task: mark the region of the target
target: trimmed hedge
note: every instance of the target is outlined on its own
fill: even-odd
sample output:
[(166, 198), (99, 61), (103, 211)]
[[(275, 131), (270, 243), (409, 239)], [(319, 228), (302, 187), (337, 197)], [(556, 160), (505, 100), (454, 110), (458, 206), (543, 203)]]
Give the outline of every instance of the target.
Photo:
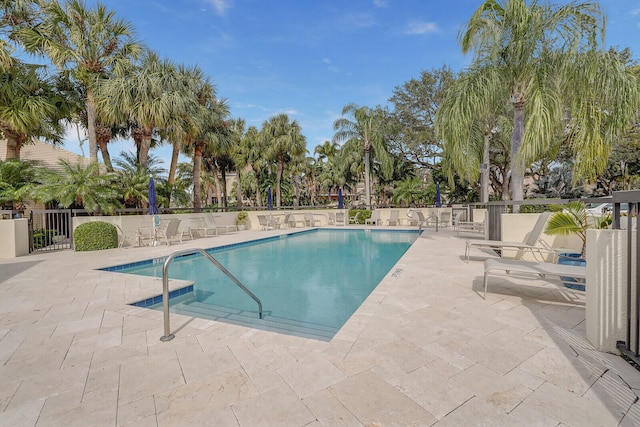
[(109, 249), (118, 247), (118, 238), (116, 226), (102, 221), (93, 221), (79, 225), (74, 232), (74, 249), (77, 251), (91, 251)]

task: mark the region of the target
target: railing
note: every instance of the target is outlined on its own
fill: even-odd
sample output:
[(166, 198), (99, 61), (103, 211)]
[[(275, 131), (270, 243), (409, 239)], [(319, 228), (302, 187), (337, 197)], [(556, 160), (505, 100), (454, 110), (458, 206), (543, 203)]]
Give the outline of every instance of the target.
[[(640, 365), (640, 275), (638, 271), (638, 265), (640, 265), (640, 230), (637, 226), (637, 219), (640, 207), (640, 189), (631, 191), (625, 191), (615, 192), (613, 196), (613, 229), (627, 229), (627, 267), (626, 290), (627, 294), (626, 327), (626, 341), (617, 341), (617, 348), (627, 357)], [(621, 208), (621, 203), (628, 203), (627, 218), (620, 216)]]
[[(528, 199), (521, 201), (494, 201), (482, 206), (487, 206), (488, 224), (488, 240), (502, 240), (501, 219), (501, 214), (512, 212), (514, 205), (521, 206), (525, 205), (530, 206), (537, 206), (560, 205), (566, 204), (572, 201), (581, 201), (585, 203), (612, 203), (612, 197), (601, 197), (597, 198), (567, 199)], [(470, 205), (471, 210), (479, 204)]]
[(164, 342), (172, 340), (175, 336), (170, 333), (169, 306), (168, 273), (169, 264), (178, 256), (190, 255), (192, 254), (199, 253), (206, 257), (211, 262), (258, 304), (259, 318), (263, 319), (263, 311), (262, 304), (259, 298), (256, 296), (247, 288), (221, 264), (213, 257), (203, 249), (197, 248), (175, 252), (166, 259), (163, 266), (163, 302), (164, 324), (164, 335), (159, 339)]

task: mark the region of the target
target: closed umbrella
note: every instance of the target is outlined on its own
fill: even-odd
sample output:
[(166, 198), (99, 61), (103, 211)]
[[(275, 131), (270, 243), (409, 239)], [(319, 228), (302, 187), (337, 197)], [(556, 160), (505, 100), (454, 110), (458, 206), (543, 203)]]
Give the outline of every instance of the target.
[(436, 187), (435, 206), (439, 208), (440, 207), (442, 206), (441, 200), (440, 187), (439, 182), (438, 184), (437, 182)]
[(268, 186), (267, 196), (268, 200), (268, 211), (270, 212), (269, 215), (269, 220), (268, 224), (273, 224), (273, 221), (271, 212), (273, 209), (273, 198), (272, 193), (271, 186)]
[(157, 215), (158, 213), (158, 209), (156, 205), (157, 203), (156, 198), (156, 194), (154, 181), (152, 177), (149, 178), (148, 187), (148, 200), (149, 204), (148, 213), (151, 215)]
[(344, 205), (343, 198), (342, 188), (339, 188), (338, 191), (338, 209), (344, 209)]

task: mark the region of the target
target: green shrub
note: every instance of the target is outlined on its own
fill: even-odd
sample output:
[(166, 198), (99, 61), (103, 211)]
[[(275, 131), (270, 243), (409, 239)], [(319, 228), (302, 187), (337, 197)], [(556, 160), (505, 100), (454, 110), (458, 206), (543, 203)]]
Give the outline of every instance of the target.
[(371, 211), (364, 209), (350, 209), (349, 212), (349, 216), (350, 218), (354, 217), (357, 213), (357, 224), (364, 224), (366, 219), (370, 218), (371, 216)]
[(41, 229), (33, 231), (33, 248), (37, 250), (48, 246), (52, 244), (54, 236), (58, 235), (57, 234), (57, 230), (53, 229)]
[(89, 251), (109, 249), (118, 247), (118, 239), (117, 230), (114, 225), (101, 221), (93, 221), (79, 225), (74, 232), (74, 249), (77, 251)]

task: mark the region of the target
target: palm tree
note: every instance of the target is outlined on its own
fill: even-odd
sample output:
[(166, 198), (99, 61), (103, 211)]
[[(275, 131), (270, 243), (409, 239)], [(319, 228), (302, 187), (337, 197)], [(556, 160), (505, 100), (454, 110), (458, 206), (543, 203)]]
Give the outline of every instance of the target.
[[(157, 188), (163, 186), (164, 180), (161, 176), (166, 171), (160, 166), (161, 160), (152, 155), (149, 156), (148, 161), (146, 165), (141, 165), (137, 160), (137, 156), (129, 152), (121, 152), (119, 158), (114, 161), (118, 169), (117, 172), (117, 186), (122, 192), (122, 200), (126, 208), (144, 208), (148, 202), (148, 185), (150, 176), (154, 177)], [(163, 204), (164, 198), (158, 194), (159, 204)]]
[(79, 164), (74, 164), (60, 159), (61, 171), (43, 169), (39, 170), (41, 184), (34, 187), (32, 195), (33, 199), (43, 202), (57, 201), (59, 205), (66, 208), (72, 206), (80, 207), (92, 213), (97, 212), (110, 213), (116, 208), (122, 206), (117, 202), (118, 194), (114, 182), (116, 178), (114, 174), (109, 173), (98, 176), (98, 163), (91, 163), (86, 168)]
[(285, 163), (291, 160), (292, 156), (298, 156), (303, 155), (306, 151), (306, 139), (301, 133), (301, 128), (296, 120), (290, 121), (287, 114), (282, 113), (272, 117), (263, 124), (262, 135), (267, 151), (267, 156), (271, 159), (277, 162), (276, 181), (276, 206), (280, 207), (282, 198), (282, 180)]
[(64, 132), (61, 122), (71, 110), (71, 105), (57, 88), (55, 80), (43, 74), (43, 66), (31, 65), (15, 60), (11, 66), (5, 71), (0, 73), (0, 129), (7, 142), (6, 159), (19, 159), (21, 147), (25, 144), (30, 143), (33, 138), (43, 138), (54, 143), (61, 143)]
[(238, 118), (240, 119), (231, 120), (230, 125), (232, 141), (231, 144), (231, 153), (230, 153), (234, 163), (236, 171), (236, 190), (237, 208), (239, 209), (243, 206), (242, 193), (242, 182), (241, 171), (248, 166), (247, 159), (243, 154), (242, 145), (242, 141), (245, 136), (245, 129), (246, 123), (244, 119)]
[(418, 203), (423, 203), (429, 201), (430, 193), (423, 181), (418, 177), (412, 177), (399, 182), (395, 186), (393, 198), (395, 203), (404, 203), (408, 206)]
[(336, 156), (340, 148), (338, 144), (334, 141), (332, 142), (326, 141), (321, 145), (315, 146), (314, 152), (317, 156), (318, 160), (322, 162), (322, 161), (331, 159)]
[[(513, 106), (513, 130), (511, 142), (511, 191), (513, 200), (523, 200), (524, 167), (546, 153), (564, 128), (565, 99), (569, 99), (570, 127), (576, 131), (571, 141), (579, 159), (576, 165), (576, 177), (581, 176), (594, 177), (595, 172), (603, 168), (611, 145), (638, 106), (638, 90), (635, 81), (617, 59), (597, 50), (599, 37), (604, 35), (604, 23), (598, 4), (594, 2), (572, 2), (564, 6), (540, 5), (537, 1), (513, 0), (484, 0), (459, 35), (463, 53), (475, 52), (475, 64), (484, 70), (486, 88), (480, 89), (483, 93), (506, 88), (508, 95), (507, 101)], [(459, 124), (449, 121), (447, 127)], [(467, 95), (478, 97), (476, 92)]]
[[(342, 117), (338, 119), (334, 122), (334, 130), (337, 132), (334, 136), (334, 141), (340, 144), (345, 143), (343, 149), (357, 151), (364, 154), (364, 171), (366, 198), (367, 207), (371, 208), (371, 187), (370, 183), (371, 171), (372, 152), (381, 163), (386, 174), (390, 175), (392, 171), (392, 165), (391, 158), (388, 154), (384, 142), (384, 124), (380, 112), (376, 110), (372, 110), (365, 106), (361, 107), (354, 104), (347, 104), (342, 111)], [(353, 116), (352, 121), (344, 116)]]
[(7, 209), (12, 210), (21, 207), (22, 201), (26, 199), (29, 193), (29, 189), (35, 182), (36, 169), (34, 162), (22, 161), (14, 159), (4, 161), (0, 161), (0, 209)]
[(229, 113), (228, 107), (225, 101), (216, 98), (215, 88), (208, 78), (204, 76), (200, 69), (194, 68), (193, 77), (198, 84), (194, 86), (191, 95), (195, 103), (185, 120), (184, 129), (180, 132), (183, 137), (182, 147), (193, 155), (193, 200), (195, 212), (201, 212), (202, 205), (200, 181), (200, 174), (202, 170), (202, 164), (203, 154), (207, 146), (212, 146), (209, 150), (224, 149), (228, 148), (230, 140), (228, 126), (225, 121)]
[(17, 33), (28, 52), (42, 52), (49, 56), (54, 65), (63, 70), (69, 68), (72, 76), (82, 86), (87, 116), (87, 129), (91, 162), (97, 163), (98, 159), (97, 155), (98, 149), (95, 126), (96, 114), (95, 85), (98, 80), (109, 75), (115, 65), (120, 62), (135, 59), (141, 51), (141, 47), (133, 38), (133, 28), (130, 23), (116, 18), (115, 14), (98, 2), (94, 8), (87, 8), (83, 0), (67, 0), (63, 6), (56, 1), (43, 3), (42, 9), (43, 17), (40, 25), (20, 28)]
[(239, 170), (243, 169), (247, 166), (251, 168), (256, 181), (256, 190), (255, 197), (257, 206), (262, 206), (260, 190), (260, 184), (264, 169), (266, 168), (266, 161), (264, 155), (264, 148), (263, 141), (258, 130), (255, 126), (250, 126), (244, 134), (240, 142), (240, 146), (236, 158), (236, 164)]
[(99, 115), (110, 123), (130, 122), (135, 124), (136, 131), (140, 136), (140, 143), (137, 147), (138, 159), (141, 165), (146, 165), (153, 136), (160, 130), (178, 128), (178, 121), (188, 112), (189, 104), (193, 99), (188, 97), (183, 85), (184, 79), (180, 78), (176, 66), (167, 59), (162, 60), (154, 51), (145, 50), (140, 65), (135, 67), (118, 67), (111, 78), (102, 80), (98, 86), (96, 97)]
[[(451, 85), (446, 96), (436, 114), (436, 129), (443, 142), (443, 158), (442, 165), (448, 176), (451, 185), (456, 175), (471, 183), (475, 181), (479, 173), (481, 177), (481, 203), (487, 203), (489, 198), (490, 172), (490, 151), (492, 142), (497, 141), (497, 135), (506, 133), (512, 128), (505, 120), (506, 99), (509, 95), (498, 82), (486, 82), (487, 78), (498, 77), (492, 73), (479, 67), (474, 67), (461, 74)], [(509, 156), (505, 156), (505, 171), (510, 169)], [(503, 183), (508, 184), (505, 174)], [(503, 192), (504, 197), (508, 197), (508, 192)]]

